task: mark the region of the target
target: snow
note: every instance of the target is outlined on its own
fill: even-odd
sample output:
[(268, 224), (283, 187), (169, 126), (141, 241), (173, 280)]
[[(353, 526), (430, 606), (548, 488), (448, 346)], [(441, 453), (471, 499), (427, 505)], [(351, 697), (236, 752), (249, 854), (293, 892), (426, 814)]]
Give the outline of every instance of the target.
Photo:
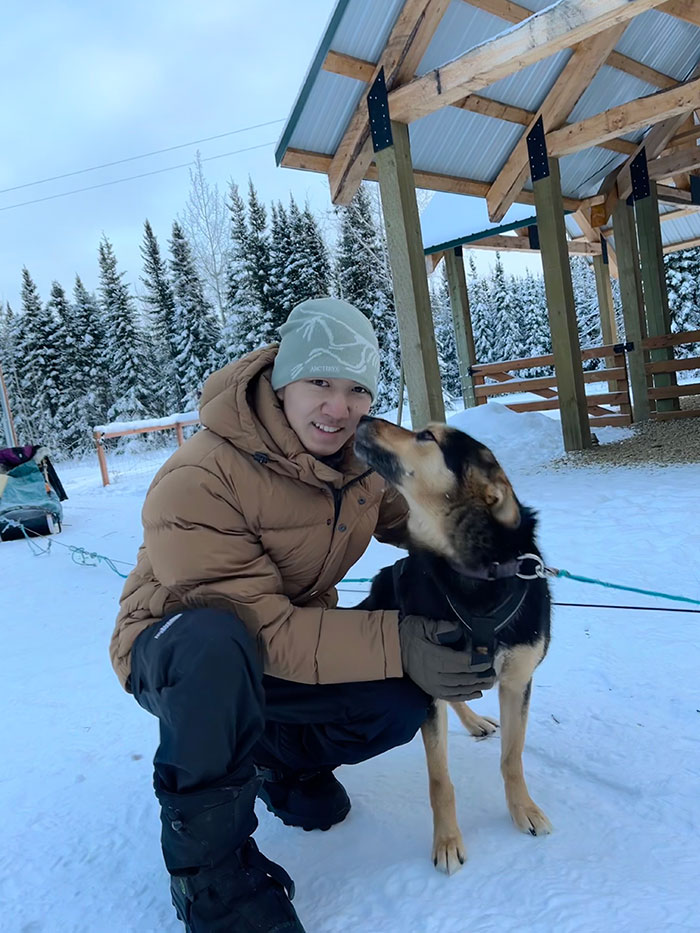
[(180, 423), (186, 423), (199, 422), (199, 413), (196, 409), (186, 412), (173, 414), (159, 418), (153, 418), (137, 420), (131, 420), (126, 422), (116, 421), (105, 424), (94, 426), (93, 433), (108, 434), (116, 434), (129, 431), (173, 427)]
[[(348, 820), (324, 834), (287, 828), (258, 805), (260, 850), (286, 867), (297, 882), (295, 905), (309, 933), (494, 933), (589, 933), (671, 933), (698, 930), (700, 707), (697, 691), (700, 644), (697, 615), (669, 612), (680, 605), (560, 580), (553, 585), (557, 601), (659, 606), (652, 612), (557, 607), (550, 653), (536, 674), (524, 761), (530, 792), (555, 825), (551, 837), (533, 838), (517, 833), (507, 813), (499, 771), (499, 736), (475, 742), (453, 718), (450, 724), (450, 766), (469, 861), (452, 879), (437, 873), (430, 862), (431, 823), (421, 738), (376, 759), (338, 772), (354, 802)], [(121, 690), (106, 653), (122, 582), (105, 564), (90, 568), (73, 564), (67, 544), (108, 556), (126, 573), (141, 539), (140, 508), (152, 472), (123, 472), (111, 487), (101, 488), (96, 461), (60, 465), (67, 493), (64, 531), (38, 559), (22, 541), (0, 543), (0, 558), (6, 597), (0, 665), (4, 712), (1, 718), (3, 843), (0, 849), (1, 927), (9, 933), (173, 933), (181, 928), (169, 903), (168, 881), (159, 850), (159, 823), (149, 764), (157, 742), (157, 722)], [(455, 414), (453, 422), (491, 446), (508, 470), (519, 497), (540, 512), (540, 542), (548, 562), (582, 575), (699, 598), (700, 594), (700, 464), (652, 468), (551, 468), (548, 462), (562, 451), (558, 424), (540, 413), (516, 414), (497, 404)], [(398, 553), (374, 542), (349, 576), (369, 577)], [(493, 692), (474, 704), (476, 711), (497, 716), (497, 697)], [(359, 585), (345, 585), (344, 604), (357, 602)]]

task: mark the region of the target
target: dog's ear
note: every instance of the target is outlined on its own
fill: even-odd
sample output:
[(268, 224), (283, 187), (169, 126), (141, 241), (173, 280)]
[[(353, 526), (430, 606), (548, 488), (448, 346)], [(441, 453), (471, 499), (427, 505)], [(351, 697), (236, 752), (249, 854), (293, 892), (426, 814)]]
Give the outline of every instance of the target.
[(512, 528), (517, 528), (521, 520), (520, 509), (509, 481), (500, 469), (495, 474), (491, 476), (485, 487), (485, 500), (496, 520), (507, 527)]

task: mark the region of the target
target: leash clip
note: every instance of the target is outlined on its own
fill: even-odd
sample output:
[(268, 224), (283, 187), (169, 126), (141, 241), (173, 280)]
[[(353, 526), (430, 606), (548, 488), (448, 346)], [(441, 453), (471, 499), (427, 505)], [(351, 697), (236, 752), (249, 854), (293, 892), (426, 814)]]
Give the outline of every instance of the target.
[(532, 553), (527, 553), (519, 555), (517, 559), (519, 564), (526, 560), (530, 560), (534, 562), (534, 572), (530, 574), (525, 574), (520, 570), (516, 572), (515, 576), (523, 580), (544, 579), (547, 574), (547, 569), (542, 559), (539, 555)]

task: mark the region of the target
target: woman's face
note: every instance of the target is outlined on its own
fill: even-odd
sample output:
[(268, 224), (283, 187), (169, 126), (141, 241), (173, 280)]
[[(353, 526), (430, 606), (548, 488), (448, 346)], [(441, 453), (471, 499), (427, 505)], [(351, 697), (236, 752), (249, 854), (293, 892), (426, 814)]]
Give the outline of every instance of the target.
[(291, 383), (278, 391), (286, 417), (305, 449), (316, 456), (329, 456), (335, 453), (353, 436), (361, 416), (368, 414), (372, 399), (367, 389), (351, 380), (336, 378), (308, 378)]

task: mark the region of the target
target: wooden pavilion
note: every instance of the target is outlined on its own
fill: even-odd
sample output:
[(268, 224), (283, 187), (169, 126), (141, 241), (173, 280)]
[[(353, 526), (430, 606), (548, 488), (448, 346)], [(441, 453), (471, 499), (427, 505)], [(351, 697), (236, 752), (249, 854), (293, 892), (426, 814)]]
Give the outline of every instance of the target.
[[(591, 439), (568, 256), (570, 251), (593, 255), (601, 302), (610, 301), (610, 269), (619, 276), (634, 419), (650, 417), (650, 398), (660, 417), (678, 415), (677, 363), (673, 359), (662, 251), (700, 244), (700, 145), (700, 127), (695, 114), (700, 105), (700, 2), (689, 0), (524, 0), (338, 0), (277, 148), (277, 162), (283, 166), (327, 173), (333, 202), (347, 205), (364, 178), (379, 181), (393, 279), (403, 360), (413, 425), (445, 419), (416, 197), (416, 187), (485, 199), (490, 227), (480, 239), (464, 238), (469, 246), (541, 250), (564, 442), (567, 450), (587, 448)], [(459, 242), (427, 251), (445, 257), (463, 366), (469, 369), (469, 306)], [(508, 221), (508, 212), (514, 204), (534, 206), (534, 222)]]

